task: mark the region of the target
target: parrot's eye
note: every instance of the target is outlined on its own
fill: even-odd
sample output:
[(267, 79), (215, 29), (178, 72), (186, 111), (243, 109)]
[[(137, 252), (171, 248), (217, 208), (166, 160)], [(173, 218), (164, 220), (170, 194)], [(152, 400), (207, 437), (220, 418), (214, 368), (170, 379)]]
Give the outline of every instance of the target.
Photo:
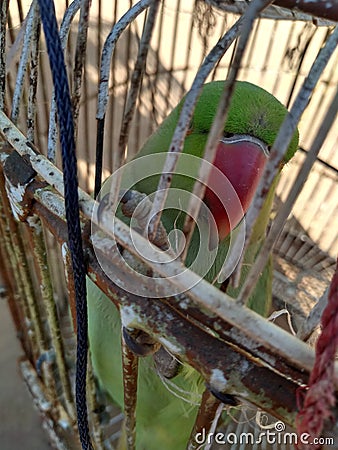
[(233, 133), (225, 132), (224, 131), (223, 137), (226, 138), (230, 138), (234, 136), (234, 134)]

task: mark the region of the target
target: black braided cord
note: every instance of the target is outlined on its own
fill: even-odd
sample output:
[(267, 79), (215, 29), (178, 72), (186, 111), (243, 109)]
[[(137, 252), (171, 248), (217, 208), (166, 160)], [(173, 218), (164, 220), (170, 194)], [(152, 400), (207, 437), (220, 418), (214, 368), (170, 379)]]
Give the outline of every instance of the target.
[(43, 25), (55, 91), (61, 144), (66, 215), (68, 230), (68, 242), (71, 255), (76, 301), (77, 339), (76, 382), (76, 398), (77, 420), (80, 439), (83, 450), (92, 450), (93, 448), (90, 440), (86, 396), (86, 382), (88, 343), (87, 326), (87, 311), (85, 269), (79, 213), (77, 169), (77, 164), (75, 152), (74, 127), (71, 100), (66, 69), (56, 18), (53, 0), (39, 0), (40, 13)]

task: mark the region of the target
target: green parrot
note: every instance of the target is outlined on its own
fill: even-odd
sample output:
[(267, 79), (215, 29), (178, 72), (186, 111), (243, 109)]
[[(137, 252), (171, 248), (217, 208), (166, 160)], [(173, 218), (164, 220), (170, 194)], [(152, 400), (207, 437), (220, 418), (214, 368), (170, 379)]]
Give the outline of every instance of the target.
[[(185, 262), (188, 267), (232, 296), (236, 296), (264, 240), (278, 175), (271, 187), (253, 232), (249, 247), (244, 257), (244, 264), (239, 288), (233, 289), (217, 277), (221, 270), (228, 250), (231, 236), (236, 230), (248, 209), (259, 181), (271, 147), (287, 112), (286, 108), (271, 94), (252, 83), (237, 81), (224, 127), (224, 134), (218, 145), (204, 198), (205, 207), (201, 209), (199, 230), (195, 229)], [(181, 364), (180, 369), (169, 385), (158, 375), (152, 355), (139, 358), (138, 394), (136, 416), (136, 449), (141, 450), (179, 450), (185, 447), (195, 420), (201, 395), (205, 388), (203, 378), (187, 364)], [(182, 160), (177, 165), (170, 189), (173, 193), (168, 208), (164, 209), (161, 220), (167, 232), (182, 228), (185, 217), (184, 210), (196, 178), (200, 161), (224, 86), (225, 81), (215, 81), (205, 85), (197, 102), (194, 114), (184, 144)], [(110, 300), (88, 279), (88, 319), (90, 350), (93, 368), (100, 385), (123, 410), (123, 389), (121, 355), (121, 321), (119, 312)], [(157, 167), (156, 154), (167, 155), (184, 100), (184, 98), (163, 122), (135, 157), (129, 177), (136, 177), (133, 189), (151, 196), (156, 191), (162, 167)], [(271, 306), (272, 288), (272, 264), (271, 259), (261, 274), (248, 306), (263, 316), (267, 315)], [(298, 132), (295, 132), (284, 159), (283, 165), (294, 155), (298, 145)], [(197, 259), (199, 249), (202, 255)]]

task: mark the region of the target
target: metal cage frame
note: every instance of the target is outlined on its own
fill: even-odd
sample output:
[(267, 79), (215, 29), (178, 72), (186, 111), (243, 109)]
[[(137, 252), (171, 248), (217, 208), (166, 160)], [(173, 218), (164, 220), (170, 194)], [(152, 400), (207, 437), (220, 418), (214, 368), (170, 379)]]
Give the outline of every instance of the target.
[[(42, 414), (51, 439), (57, 448), (79, 448), (74, 399), (74, 366), (66, 360), (74, 360), (75, 298), (65, 216), (63, 179), (56, 153), (57, 143), (56, 110), (53, 101), (50, 110), (49, 139), (36, 140), (37, 109), (36, 96), (39, 74), (39, 54), (40, 36), (37, 4), (34, 0), (22, 32), (32, 37), (31, 43), (22, 46), (14, 91), (6, 67), (5, 52), (0, 53), (0, 131), (3, 141), (1, 145), (0, 215), (2, 274), (6, 284), (9, 304), (26, 356), (20, 363), (22, 373)], [(297, 337), (245, 308), (245, 300), (261, 268), (259, 262), (250, 276), (237, 302), (205, 281), (190, 289), (184, 289), (195, 275), (189, 272), (181, 281), (185, 295), (170, 300), (171, 286), (167, 278), (182, 267), (179, 261), (163, 264), (153, 263), (151, 268), (163, 276), (163, 281), (149, 283), (149, 291), (161, 292), (165, 300), (156, 299), (150, 304), (141, 297), (127, 293), (105, 275), (96, 258), (90, 234), (90, 224), (95, 223), (107, 237), (99, 247), (102, 252), (111, 256), (110, 247), (115, 240), (124, 248), (136, 253), (126, 225), (117, 220), (113, 227), (98, 220), (95, 199), (79, 188), (79, 201), (83, 241), (87, 262), (88, 275), (119, 308), (130, 308), (142, 324), (141, 328), (157, 341), (165, 341), (179, 350), (179, 357), (201, 373), (208, 387), (203, 395), (192, 436), (187, 448), (197, 448), (193, 434), (210, 427), (221, 402), (210, 393), (214, 373), (228, 368), (228, 392), (247, 401), (293, 427), (298, 408), (297, 393), (302, 386), (306, 386), (315, 360), (314, 351)], [(213, 5), (242, 16), (224, 35), (206, 57), (198, 73), (199, 78), (191, 97), (197, 94), (205, 79), (232, 41), (240, 35), (233, 53), (228, 78), (231, 82), (236, 78), (254, 20), (259, 17), (281, 20), (309, 20), (328, 29), (327, 39), (292, 105), (292, 113), (279, 137), (279, 142), (298, 121), (318, 80), (337, 44), (338, 28), (331, 32), (337, 17), (337, 7), (322, 9), (318, 2), (304, 3), (296, 9), (293, 1), (279, 1), (274, 4), (290, 9), (268, 6), (272, 2), (255, 0), (248, 8), (245, 2), (210, 1)], [(337, 94), (329, 106), (310, 148), (304, 152), (304, 162), (269, 233), (260, 262), (269, 254), (313, 165), (327, 162), (318, 160), (317, 155), (335, 119), (337, 104)], [(102, 49), (102, 59), (97, 112), (97, 143), (103, 147), (103, 135), (109, 96), (118, 89), (118, 83), (110, 88), (111, 55), (116, 42), (136, 16), (158, 1), (141, 0), (115, 25)], [(153, 16), (147, 11), (134, 72), (127, 77), (128, 88), (116, 159), (110, 164), (114, 168), (125, 150), (134, 114), (151, 35)], [(137, 357), (124, 345), (125, 408), (130, 449), (134, 448), (137, 371)], [(94, 377), (89, 367), (88, 390), (91, 435), (96, 448), (111, 448), (101, 424)], [(60, 252), (51, 242), (52, 235), (62, 250), (64, 269), (56, 263), (57, 270), (64, 271), (70, 306), (71, 317), (63, 302), (54, 299), (63, 292), (54, 286), (52, 272), (47, 263)], [(87, 89), (82, 67), (72, 74), (74, 122), (79, 126), (81, 90)], [(74, 0), (67, 10), (61, 29), (63, 44), (66, 50), (69, 28), (76, 13), (85, 2)], [(8, 1), (3, 1), (1, 8), (1, 47), (5, 49), (8, 18)], [(17, 127), (24, 92), (27, 97), (27, 128), (24, 134)], [(254, 222), (262, 197), (258, 192), (255, 205), (247, 216), (249, 225)], [(306, 339), (319, 320), (310, 315), (305, 322), (311, 329), (301, 337)], [(334, 273), (334, 259), (325, 257), (324, 269)], [(337, 410), (335, 413), (336, 423), (326, 429), (324, 435), (330, 436), (337, 431)], [(161, 251), (154, 248), (154, 261), (167, 261)], [(174, 140), (178, 144), (184, 135), (182, 128), (177, 130)], [(144, 237), (135, 236), (138, 247), (144, 245)], [(79, 35), (89, 23), (80, 21)], [(76, 55), (85, 52), (85, 45), (76, 49)], [(26, 69), (29, 62), (29, 82), (27, 87)], [(9, 98), (12, 102), (10, 117), (5, 113), (9, 110)], [(40, 152), (40, 145), (48, 146), (48, 151)], [(217, 331), (217, 337), (207, 330)], [(119, 276), (117, 264), (115, 276)]]

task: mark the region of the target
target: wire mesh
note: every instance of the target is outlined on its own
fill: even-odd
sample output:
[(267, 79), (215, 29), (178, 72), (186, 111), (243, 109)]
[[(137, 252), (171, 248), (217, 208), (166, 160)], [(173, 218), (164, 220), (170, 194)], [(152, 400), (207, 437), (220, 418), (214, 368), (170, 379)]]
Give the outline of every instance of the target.
[[(283, 171), (277, 190), (275, 215), (287, 200), (291, 188), (313, 145), (336, 93), (338, 52), (334, 40), (335, 15), (313, 18), (311, 10), (302, 12), (269, 7), (255, 20), (243, 54), (238, 58), (242, 29), (237, 30), (238, 13), (243, 14), (242, 2), (215, 2), (220, 9), (201, 1), (140, 1), (92, 2), (87, 30), (80, 17), (81, 1), (56, 2), (71, 88), (75, 99), (76, 136), (81, 209), (83, 213), (84, 241), (88, 254), (89, 274), (116, 303), (123, 302), (142, 318), (142, 326), (158, 338), (164, 333), (168, 342), (181, 348), (180, 356), (203, 374), (208, 384), (213, 368), (240, 364), (251, 365), (246, 377), (240, 379), (251, 402), (292, 426), (297, 408), (295, 394), (300, 385), (306, 384), (313, 361), (313, 352), (296, 340), (288, 340), (270, 323), (256, 321), (240, 307), (235, 307), (205, 283), (189, 293), (200, 309), (184, 297), (192, 323), (182, 320), (182, 299), (173, 300), (174, 311), (157, 301), (157, 313), (107, 280), (92, 253), (88, 233), (95, 202), (85, 193), (92, 194), (94, 189), (95, 148), (103, 146), (103, 177), (107, 178), (126, 158), (130, 159), (189, 89), (199, 68), (209, 61), (210, 73), (205, 75), (207, 81), (226, 78), (238, 68), (236, 78), (258, 84), (273, 94), (290, 109), (319, 52), (331, 38), (332, 55), (311, 92), (310, 100), (299, 124), (301, 149)], [(63, 188), (58, 144), (56, 115), (48, 60), (36, 2), (29, 4), (19, 1), (2, 3), (1, 34), (2, 55), (0, 76), (3, 113), (0, 120), (3, 139), (1, 161), (5, 166), (6, 181), (1, 180), (1, 252), (4, 278), (7, 282), (9, 301), (27, 359), (21, 363), (22, 373), (42, 414), (51, 439), (57, 448), (79, 448), (75, 423), (74, 386), (74, 290), (64, 221)], [(274, 248), (275, 259), (273, 289), (275, 310), (288, 310), (294, 327), (298, 330), (332, 279), (338, 246), (337, 132), (337, 119), (334, 119), (320, 146), (320, 152)], [(94, 374), (89, 367), (88, 396), (92, 437), (96, 448), (114, 448), (121, 434), (122, 415), (97, 388)], [(129, 449), (134, 447), (134, 425), (136, 360), (126, 346), (124, 350), (125, 366), (125, 390), (131, 397), (126, 403)], [(194, 434), (207, 425), (209, 407), (215, 417), (219, 402), (203, 393), (205, 401), (201, 406)], [(235, 427), (237, 435), (253, 426), (260, 431), (259, 424), (246, 419), (244, 410), (225, 431), (229, 434)], [(211, 353), (219, 358), (215, 367), (207, 354), (212, 345), (209, 330), (219, 330), (222, 341), (215, 342)], [(106, 231), (118, 235), (119, 244), (132, 247), (121, 228), (108, 227)], [(206, 58), (219, 42), (229, 46), (223, 57)], [(238, 361), (234, 348), (253, 354), (270, 365), (258, 364), (242, 355)], [(154, 286), (168, 298), (172, 287), (163, 281)], [(170, 311), (174, 320), (164, 323), (159, 333), (157, 323)], [(283, 386), (282, 395), (268, 391), (266, 380), (273, 386)], [(29, 164), (13, 157), (12, 149), (29, 158)], [(266, 388), (265, 397), (259, 400), (252, 391)], [(205, 348), (191, 347), (192, 339), (204, 341)], [(191, 332), (180, 336), (179, 325)], [(229, 342), (226, 356), (220, 343)], [(221, 41), (231, 27), (234, 35)], [(193, 435), (188, 448), (197, 448)], [(203, 323), (204, 332), (193, 327)], [(161, 275), (171, 274), (169, 265)], [(246, 342), (241, 336), (246, 325)], [(227, 448), (241, 448), (238, 442)], [(257, 351), (258, 332), (261, 348)], [(48, 156), (50, 162), (38, 156)], [(15, 219), (10, 213), (14, 206)]]

